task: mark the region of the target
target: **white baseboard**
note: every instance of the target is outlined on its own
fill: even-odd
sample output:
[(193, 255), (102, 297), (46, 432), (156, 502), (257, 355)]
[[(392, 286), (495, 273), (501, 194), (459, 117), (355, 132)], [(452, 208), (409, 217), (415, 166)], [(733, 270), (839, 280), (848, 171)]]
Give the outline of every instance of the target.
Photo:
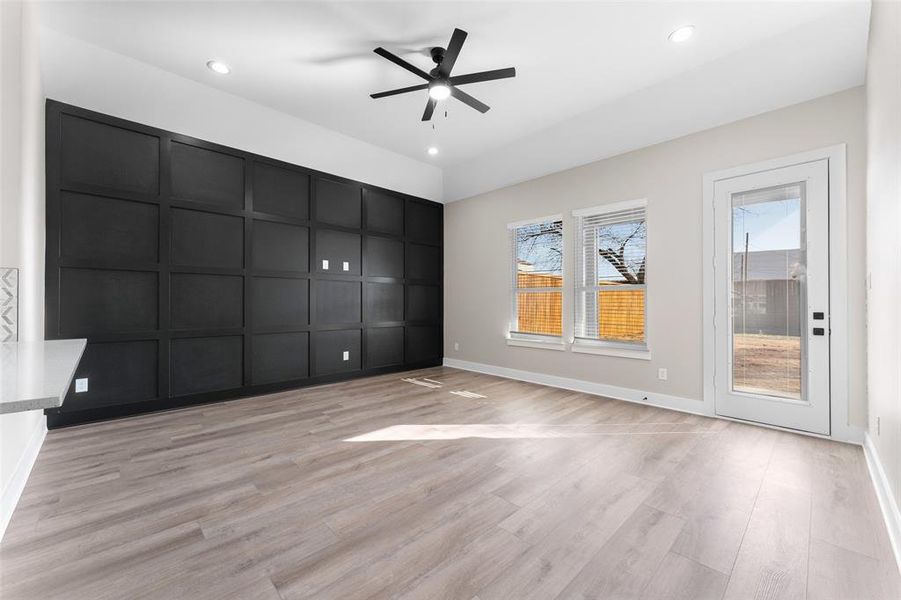
[(750, 424), (766, 428), (859, 445), (863, 444), (863, 430), (855, 426), (834, 429), (830, 437), (761, 423), (754, 423), (716, 415), (713, 406), (703, 401), (684, 397), (662, 394), (576, 379), (545, 374), (450, 358), (443, 358), (443, 365), (450, 367), (570, 390), (687, 413)]
[(0, 541), (2, 539), (34, 465), (47, 433), (46, 418), (41, 418), (39, 426), (34, 429), (17, 464), (10, 480), (2, 492), (0, 499)]
[(661, 394), (587, 381), (473, 362), (449, 358), (444, 358), (443, 362), (444, 366), (508, 378), (621, 400), (705, 416), (713, 416), (702, 401), (683, 397)]
[(895, 498), (881, 462), (878, 452), (869, 433), (864, 433), (864, 450), (868, 467), (882, 512), (898, 567), (901, 573), (901, 508)]

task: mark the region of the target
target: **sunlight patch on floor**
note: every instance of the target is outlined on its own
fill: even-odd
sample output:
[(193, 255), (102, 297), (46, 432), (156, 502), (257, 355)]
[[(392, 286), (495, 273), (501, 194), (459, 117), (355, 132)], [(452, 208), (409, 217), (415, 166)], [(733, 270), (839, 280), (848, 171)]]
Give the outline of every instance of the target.
[(402, 381), (424, 387), (433, 389), (442, 387), (441, 383), (436, 381), (425, 379), (420, 380), (415, 378), (402, 378)]
[(467, 398), (474, 399), (481, 399), (486, 398), (486, 396), (472, 392), (464, 390), (460, 390), (456, 391), (449, 392), (455, 396), (456, 395)]

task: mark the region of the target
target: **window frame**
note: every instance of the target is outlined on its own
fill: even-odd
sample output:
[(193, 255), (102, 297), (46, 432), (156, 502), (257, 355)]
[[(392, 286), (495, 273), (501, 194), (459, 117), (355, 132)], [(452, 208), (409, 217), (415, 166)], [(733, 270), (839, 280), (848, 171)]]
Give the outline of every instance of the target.
[(644, 289), (643, 321), (644, 325), (644, 338), (642, 342), (630, 342), (623, 340), (582, 337), (576, 336), (580, 318), (581, 294), (588, 292), (598, 292), (609, 287), (598, 285), (587, 285), (582, 255), (585, 247), (584, 229), (582, 225), (582, 218), (600, 216), (623, 211), (640, 209), (644, 211), (645, 228), (649, 228), (648, 202), (645, 198), (605, 204), (573, 210), (572, 214), (575, 237), (573, 248), (577, 273), (572, 284), (573, 302), (573, 339), (571, 349), (575, 352), (650, 360), (650, 331), (648, 319), (648, 301), (650, 288), (647, 278), (647, 271), (649, 248), (645, 239), (645, 283), (616, 285), (617, 290)]
[(565, 274), (565, 259), (561, 264), (561, 287), (554, 287), (518, 288), (518, 273), (516, 245), (516, 230), (525, 226), (547, 223), (560, 223), (561, 239), (561, 249), (564, 258), (566, 254), (565, 223), (563, 214), (555, 214), (536, 218), (518, 221), (507, 224), (508, 237), (510, 246), (510, 318), (506, 337), (508, 345), (559, 350), (564, 350), (563, 333), (565, 322), (564, 313), (561, 309), (560, 335), (533, 333), (517, 331), (518, 319), (518, 293), (528, 292), (541, 293), (559, 292), (561, 299), (561, 308), (565, 298), (566, 283)]

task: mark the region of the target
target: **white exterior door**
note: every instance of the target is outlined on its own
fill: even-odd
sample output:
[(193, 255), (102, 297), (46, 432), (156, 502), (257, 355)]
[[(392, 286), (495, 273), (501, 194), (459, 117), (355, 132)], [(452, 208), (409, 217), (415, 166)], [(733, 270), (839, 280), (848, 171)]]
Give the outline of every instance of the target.
[(829, 280), (829, 184), (827, 160), (820, 160), (716, 181), (714, 185), (715, 270), (715, 364), (714, 373), (715, 407), (718, 415), (828, 435), (830, 431)]

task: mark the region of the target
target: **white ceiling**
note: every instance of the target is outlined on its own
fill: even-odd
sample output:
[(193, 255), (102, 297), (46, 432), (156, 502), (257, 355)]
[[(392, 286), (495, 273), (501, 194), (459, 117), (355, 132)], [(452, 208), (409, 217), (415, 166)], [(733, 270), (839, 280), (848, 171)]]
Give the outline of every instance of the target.
[[(778, 79), (783, 97), (802, 97), (811, 67), (817, 74), (818, 90), (847, 87), (851, 68), (863, 80), (868, 2), (394, 2), (73, 2), (42, 4), (41, 23), (63, 33), (408, 156), (446, 168), (470, 163), (482, 155), (604, 106), (620, 110), (623, 98), (715, 63), (721, 73), (734, 55), (736, 68), (748, 69), (748, 56), (760, 47), (758, 69), (783, 69), (790, 57), (764, 51), (777, 42), (791, 51), (784, 38), (816, 28), (817, 35), (804, 35), (806, 71)], [(420, 123), (426, 91), (373, 101), (369, 93), (421, 83), (415, 76), (371, 53), (380, 44), (426, 70), (433, 66), (425, 51), (433, 45), (445, 46), (454, 26), (469, 32), (454, 74), (516, 66), (517, 78), (466, 86), (465, 90), (493, 107), (484, 116), (454, 100), (446, 101), (447, 118), (439, 107), (433, 125)], [(672, 29), (689, 22), (697, 32), (688, 43), (676, 46), (665, 39)], [(234, 69), (229, 76), (217, 76), (204, 67), (209, 58), (220, 58)], [(438, 157), (427, 157), (424, 150), (432, 144), (441, 148)], [(841, 69), (835, 69), (836, 52), (849, 57)], [(685, 111), (693, 111), (691, 97), (682, 99)], [(738, 88), (728, 92), (744, 98), (749, 92)], [(695, 93), (700, 101), (708, 91), (701, 87)], [(785, 86), (794, 87), (799, 93), (785, 95)], [(661, 109), (669, 99), (661, 96)]]

